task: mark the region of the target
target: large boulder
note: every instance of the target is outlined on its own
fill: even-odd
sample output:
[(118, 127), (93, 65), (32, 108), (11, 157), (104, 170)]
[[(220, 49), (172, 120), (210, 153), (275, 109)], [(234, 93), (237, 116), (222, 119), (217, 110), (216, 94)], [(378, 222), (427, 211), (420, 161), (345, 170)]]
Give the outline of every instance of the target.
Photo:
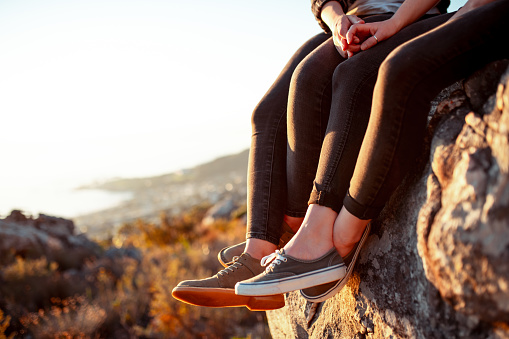
[(12, 256), (19, 256), (29, 258), (36, 258), (44, 256), (49, 260), (57, 262), (61, 268), (76, 268), (81, 266), (86, 258), (96, 257), (100, 252), (99, 246), (95, 243), (91, 241), (84, 235), (78, 235), (74, 234), (74, 223), (70, 220), (41, 214), (36, 218), (29, 216), (25, 216), (21, 211), (13, 210), (10, 215), (3, 219), (0, 219), (0, 261), (3, 259), (9, 260)]
[(286, 295), (287, 307), (266, 313), (273, 338), (498, 338), (509, 338), (509, 70), (507, 61), (499, 61), (488, 66), (446, 92), (445, 99), (433, 106), (433, 116), (430, 122), (430, 151), (423, 155), (421, 162), (399, 187), (379, 217), (372, 222), (373, 229), (362, 251), (355, 270), (347, 285), (338, 295), (320, 304), (307, 303), (297, 291)]

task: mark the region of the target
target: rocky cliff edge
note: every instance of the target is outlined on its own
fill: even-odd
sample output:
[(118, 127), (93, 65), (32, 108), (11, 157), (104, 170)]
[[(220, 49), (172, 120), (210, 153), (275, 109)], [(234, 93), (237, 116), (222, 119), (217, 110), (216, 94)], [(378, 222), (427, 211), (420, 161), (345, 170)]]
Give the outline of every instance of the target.
[(286, 308), (267, 312), (272, 338), (509, 338), (509, 60), (504, 60), (490, 64), (467, 79), (443, 91), (434, 104), (430, 115), (428, 150), (421, 158), (421, 162), (398, 189), (378, 219), (373, 221), (371, 233), (362, 251), (354, 272), (347, 285), (338, 295), (320, 304), (307, 303), (297, 291), (286, 295)]

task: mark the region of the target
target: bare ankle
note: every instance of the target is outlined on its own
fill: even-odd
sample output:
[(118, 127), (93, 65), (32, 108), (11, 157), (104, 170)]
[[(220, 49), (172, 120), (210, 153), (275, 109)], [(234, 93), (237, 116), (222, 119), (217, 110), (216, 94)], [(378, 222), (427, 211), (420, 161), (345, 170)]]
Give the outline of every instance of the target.
[(334, 243), (334, 245), (336, 248), (336, 249), (341, 256), (344, 257), (350, 253), (355, 247), (358, 241), (352, 241), (354, 242), (343, 243), (339, 242)]
[(248, 254), (252, 257), (256, 259), (261, 259), (265, 256), (273, 252), (277, 249), (276, 245), (266, 240), (259, 239), (253, 238), (249, 238), (246, 242), (246, 246), (244, 252)]
[(353, 215), (343, 207), (336, 220), (334, 226), (333, 237), (335, 246), (341, 256), (347, 255), (355, 246), (361, 238), (365, 228), (369, 222), (369, 220), (362, 220)]
[(304, 219), (303, 217), (301, 218), (297, 217), (293, 217), (285, 215), (284, 216), (284, 220), (291, 229), (296, 233), (300, 227)]
[(330, 208), (313, 204), (308, 207), (307, 213), (298, 232), (285, 247), (285, 250), (287, 254), (300, 259), (315, 259), (326, 253), (332, 248), (333, 244), (332, 232), (334, 223), (337, 213)]

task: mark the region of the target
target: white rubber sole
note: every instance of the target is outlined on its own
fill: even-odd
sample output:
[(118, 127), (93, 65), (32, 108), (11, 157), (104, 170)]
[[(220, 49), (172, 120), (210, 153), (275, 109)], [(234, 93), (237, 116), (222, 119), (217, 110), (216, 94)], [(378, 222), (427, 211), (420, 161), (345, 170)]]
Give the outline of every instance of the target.
[(259, 282), (238, 282), (235, 286), (235, 292), (238, 295), (253, 296), (261, 296), (285, 293), (327, 283), (340, 279), (346, 275), (346, 266), (341, 264), (290, 277)]
[(354, 269), (349, 269), (351, 270), (347, 270), (345, 277), (339, 280), (336, 285), (335, 285), (330, 289), (326, 292), (320, 295), (311, 297), (311, 296), (306, 295), (302, 290), (301, 288), (301, 292), (300, 290), (302, 297), (308, 301), (316, 303), (322, 302), (332, 297), (338, 293), (346, 284), (353, 270)]
[(350, 276), (353, 271), (356, 261), (359, 255), (363, 245), (368, 236), (370, 232), (371, 224), (368, 224), (361, 239), (360, 238), (359, 244), (354, 255), (350, 264), (347, 268), (345, 276), (336, 283), (332, 288), (320, 295), (314, 296), (309, 296), (305, 294), (302, 290), (300, 291), (302, 296), (308, 301), (316, 303), (324, 301), (332, 297), (338, 293), (346, 284)]

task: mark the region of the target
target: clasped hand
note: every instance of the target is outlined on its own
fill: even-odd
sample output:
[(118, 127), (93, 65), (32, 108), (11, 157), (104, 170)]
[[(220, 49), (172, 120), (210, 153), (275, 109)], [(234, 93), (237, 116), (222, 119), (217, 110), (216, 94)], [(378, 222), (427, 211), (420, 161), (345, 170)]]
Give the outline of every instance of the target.
[(354, 15), (342, 15), (337, 18), (334, 24), (333, 31), (333, 41), (336, 48), (342, 57), (347, 58), (351, 56), (356, 52), (359, 43), (361, 43), (359, 39), (354, 36), (351, 37), (351, 43), (347, 42), (348, 31), (353, 25), (358, 24), (364, 24), (363, 20)]
[(396, 26), (390, 19), (385, 21), (370, 23), (366, 23), (361, 19), (354, 15), (344, 15), (336, 23), (335, 29), (333, 34), (333, 38), (336, 48), (341, 55), (346, 58), (350, 58), (357, 53), (368, 49), (393, 35), (397, 32)]

